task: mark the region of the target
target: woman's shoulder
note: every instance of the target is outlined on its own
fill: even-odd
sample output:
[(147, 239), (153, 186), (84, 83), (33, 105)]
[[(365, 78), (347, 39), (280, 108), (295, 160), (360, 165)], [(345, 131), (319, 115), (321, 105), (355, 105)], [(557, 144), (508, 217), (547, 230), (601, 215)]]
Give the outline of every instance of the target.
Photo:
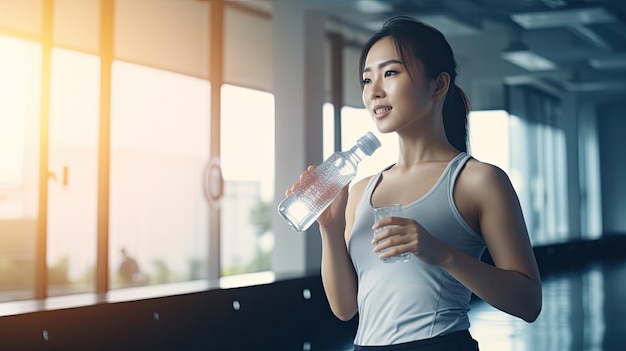
[(503, 208), (514, 199), (516, 195), (505, 172), (500, 167), (486, 162), (482, 162), (472, 157), (467, 162), (457, 177), (454, 188), (454, 194), (455, 202), (457, 207), (468, 223), (475, 229), (479, 231), (480, 226), (479, 222), (481, 217), (486, 213), (497, 213), (499, 207)]
[(476, 195), (488, 195), (489, 192), (493, 192), (508, 191), (512, 189), (511, 183), (509, 177), (505, 171), (496, 165), (487, 162), (483, 162), (473, 157), (471, 157), (467, 162), (457, 181), (457, 185), (466, 191), (473, 193)]

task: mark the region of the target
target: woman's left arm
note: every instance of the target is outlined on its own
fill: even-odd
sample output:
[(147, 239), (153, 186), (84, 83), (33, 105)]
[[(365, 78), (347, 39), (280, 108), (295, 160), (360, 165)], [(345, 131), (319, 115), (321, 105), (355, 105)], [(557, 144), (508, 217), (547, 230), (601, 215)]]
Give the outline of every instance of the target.
[(480, 261), (448, 246), (448, 253), (440, 263), (440, 266), (471, 290), (475, 295), (495, 307), (529, 322), (535, 321), (541, 311), (542, 299), (541, 279), (517, 195), (506, 173), (494, 166), (470, 160), (459, 177), (455, 194), (455, 198), (471, 199), (470, 204), (476, 211), (479, 227), (495, 266)]

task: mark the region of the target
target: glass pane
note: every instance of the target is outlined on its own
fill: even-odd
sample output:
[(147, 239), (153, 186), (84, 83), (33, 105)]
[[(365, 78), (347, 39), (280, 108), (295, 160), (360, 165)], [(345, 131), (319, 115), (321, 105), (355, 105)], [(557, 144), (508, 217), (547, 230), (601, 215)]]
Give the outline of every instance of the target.
[(534, 245), (543, 245), (568, 241), (569, 234), (566, 169), (566, 154), (565, 137), (563, 131), (557, 128), (525, 120), (514, 115), (510, 115), (510, 129), (511, 153), (510, 162), (512, 182), (518, 193), (531, 240)]
[(489, 163), (497, 166), (504, 170), (511, 178), (510, 169), (510, 156), (509, 147), (510, 143), (509, 136), (509, 115), (506, 111), (500, 110), (494, 110), (492, 111), (473, 111), (468, 115), (469, 139), (469, 149), (473, 157), (483, 162)]
[(203, 175), (209, 160), (210, 123), (209, 114), (209, 81), (123, 62), (114, 62), (112, 70), (111, 152), (110, 209), (110, 280), (112, 288), (134, 285), (156, 284), (207, 278), (209, 207), (203, 188)]
[(538, 245), (537, 234), (537, 225), (538, 223), (536, 207), (534, 202), (536, 185), (533, 180), (533, 166), (536, 162), (535, 155), (537, 151), (536, 147), (537, 143), (534, 137), (530, 123), (515, 115), (510, 115), (510, 168), (511, 180), (518, 195), (531, 241), (534, 245)]
[(0, 302), (32, 298), (34, 294), (34, 276), (35, 243), (37, 232), (39, 181), (40, 110), (41, 64), (42, 50), (39, 44), (0, 35)]
[(48, 294), (52, 296), (93, 290), (96, 248), (98, 149), (99, 93), (100, 63), (98, 57), (73, 51), (55, 48), (52, 52), (51, 101), (49, 131), (49, 171), (50, 175), (48, 187), (48, 251), (49, 287)]
[(497, 165), (508, 174), (520, 200), (533, 245), (561, 242), (566, 241), (568, 233), (567, 208), (567, 193), (565, 147), (565, 136), (562, 130), (549, 126), (525, 120), (504, 111), (475, 111), (469, 114), (470, 138), (470, 146), (472, 155), (481, 161)]
[(223, 276), (271, 270), (271, 254), (273, 249), (274, 237), (271, 227), (271, 219), (274, 209), (272, 204), (274, 187), (274, 99), (272, 94), (224, 84), (221, 92), (222, 96), (221, 139), (221, 161), (225, 185), (221, 216), (221, 264)]
[(578, 129), (579, 133), (579, 170), (581, 191), (584, 196), (581, 196), (581, 229), (583, 238), (588, 239), (599, 239), (602, 235), (601, 185), (600, 168), (600, 156), (597, 124), (590, 118), (582, 118)]

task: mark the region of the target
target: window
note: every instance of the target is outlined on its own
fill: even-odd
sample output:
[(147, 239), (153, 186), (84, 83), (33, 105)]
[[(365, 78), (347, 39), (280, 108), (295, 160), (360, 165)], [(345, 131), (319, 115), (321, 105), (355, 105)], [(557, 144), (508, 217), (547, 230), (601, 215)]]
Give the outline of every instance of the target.
[(567, 195), (565, 152), (565, 139), (563, 131), (555, 127), (523, 119), (500, 110), (501, 111), (472, 111), (469, 116), (469, 128), (470, 150), (473, 156), (479, 160), (496, 165), (507, 173), (518, 195), (533, 245), (551, 244), (568, 240)]
[(100, 64), (98, 56), (57, 48), (53, 48), (52, 55), (51, 93), (48, 154), (49, 160), (48, 204), (47, 225), (48, 295), (52, 296), (93, 290), (96, 248), (97, 182), (98, 162), (99, 94)]
[(221, 160), (224, 183), (224, 194), (221, 203), (221, 264), (223, 276), (266, 271), (271, 270), (271, 258), (274, 238), (271, 228), (271, 218), (273, 210), (274, 172), (274, 99), (272, 94), (260, 91), (225, 84), (222, 88), (221, 141)]
[[(217, 273), (209, 265), (209, 232), (216, 223), (210, 223), (214, 211), (205, 195), (206, 178), (213, 144), (218, 138), (222, 144), (223, 175), (226, 180), (219, 228), (234, 235), (222, 235), (221, 274), (230, 275), (271, 270), (270, 260), (273, 244), (270, 219), (274, 180), (274, 99), (269, 93), (227, 85), (223, 87), (222, 131), (211, 130), (209, 67), (210, 41), (210, 5), (201, 3), (99, 7), (93, 1), (80, 8), (66, 6), (61, 2), (52, 4), (55, 27), (50, 55), (42, 51), (42, 44), (0, 35), (0, 206), (0, 302), (33, 298), (36, 290), (43, 297), (94, 291), (96, 275), (98, 204), (103, 204), (97, 188), (108, 179), (98, 178), (98, 171), (108, 160), (100, 158), (101, 147), (110, 152), (108, 232), (108, 287), (118, 288), (205, 279)], [(113, 36), (115, 60), (111, 68), (111, 115), (100, 116), (101, 58), (96, 54), (98, 42), (107, 42)], [(38, 261), (35, 250), (38, 235), (45, 235), (48, 287), (42, 279), (35, 281)], [(94, 17), (114, 21), (114, 29), (103, 33), (97, 31), (98, 26), (83, 26), (82, 19)], [(110, 140), (101, 140), (101, 118), (110, 119)], [(37, 38), (42, 38), (40, 17), (30, 18)], [(49, 91), (41, 70), (49, 63), (51, 68)], [(0, 31), (20, 34), (11, 25), (26, 22), (17, 19)], [(47, 222), (39, 227), (39, 208), (46, 208)], [(166, 30), (168, 35), (154, 42), (154, 30)], [(39, 194), (39, 184), (48, 175), (47, 192)], [(257, 146), (242, 155), (242, 141)], [(266, 30), (271, 28), (269, 20), (256, 16)], [(26, 12), (40, 13), (41, 7), (33, 3)], [(239, 42), (244, 36), (236, 32), (235, 38), (229, 37), (228, 43)], [(42, 112), (42, 101), (46, 101), (49, 93), (49, 110)], [(45, 136), (40, 133), (42, 116), (47, 127)], [(49, 169), (39, 170), (40, 161), (45, 161)], [(42, 57), (51, 57), (51, 62), (42, 62)], [(139, 23), (135, 14), (143, 15)]]
[(602, 236), (603, 229), (602, 218), (602, 211), (600, 161), (600, 157), (598, 127), (590, 117), (586, 117), (580, 120), (579, 131), (578, 147), (580, 151), (579, 156), (579, 171), (581, 194), (581, 205), (580, 209), (581, 227), (582, 235), (588, 239), (596, 239)]
[(517, 175), (518, 190), (530, 236), (534, 245), (542, 245), (568, 241), (568, 228), (567, 210), (568, 212), (565, 143), (565, 139), (563, 131), (555, 127), (526, 120), (516, 116), (511, 116), (511, 173)]
[(37, 231), (39, 184), (39, 165), (41, 89), (41, 44), (4, 36), (0, 36), (0, 264), (0, 302), (32, 298), (34, 294), (35, 242)]
[(511, 174), (510, 167), (510, 163), (509, 116), (507, 112), (502, 110), (495, 110), (493, 111), (471, 111), (468, 117), (469, 141), (469, 150), (473, 157), (483, 162), (486, 162), (497, 166), (503, 170), (512, 178), (514, 185), (517, 190), (514, 179), (520, 176)]
[(110, 215), (110, 287), (167, 283), (206, 278), (207, 272), (209, 209), (203, 188), (203, 175), (209, 160), (209, 83), (205, 80), (142, 66), (117, 61), (113, 63), (112, 76)]
[[(210, 111), (211, 10), (209, 3), (194, 2), (141, 5), (134, 3), (99, 6), (96, 0), (77, 7), (60, 2), (51, 3), (43, 18), (26, 14), (42, 12), (41, 4), (34, 3), (6, 17), (0, 32), (35, 37), (35, 42), (0, 35), (0, 301), (46, 297), (93, 291), (98, 287), (121, 288), (215, 278), (218, 273), (210, 264), (215, 263), (213, 242), (220, 234), (222, 275), (271, 271), (273, 235), (270, 223), (274, 182), (274, 98), (270, 93), (227, 85), (220, 87), (223, 98), (220, 131), (216, 130)], [(233, 55), (250, 48), (249, 40), (266, 48), (271, 38), (271, 23), (266, 17), (243, 12), (252, 30), (264, 29), (262, 39), (248, 37), (239, 25), (225, 29), (223, 54)], [(220, 210), (219, 226), (210, 222), (216, 212), (206, 197), (206, 175), (216, 142), (221, 143), (221, 159), (226, 187)], [(108, 277), (96, 277), (97, 252), (107, 252), (97, 245), (99, 205), (104, 203), (98, 191), (100, 185), (108, 186), (108, 244)], [(114, 53), (111, 78), (110, 114), (101, 115), (100, 100), (109, 96), (100, 91), (101, 59), (107, 59)], [(269, 69), (256, 77), (233, 75), (243, 63), (229, 60), (221, 68), (227, 81), (261, 81), (260, 89), (267, 88)], [(45, 236), (47, 263), (37, 259), (36, 238)], [(99, 178), (99, 171), (109, 160), (101, 157), (101, 151), (110, 152), (110, 179)], [(84, 25), (89, 18), (99, 18), (114, 26)], [(101, 123), (110, 123), (110, 139), (101, 139)], [(44, 24), (54, 23), (53, 36), (42, 36)], [(46, 263), (48, 283), (36, 276)], [(39, 221), (39, 208), (47, 210), (46, 224)], [(98, 57), (98, 43), (114, 44), (103, 49)], [(42, 76), (42, 69), (50, 64), (50, 77)], [(228, 23), (238, 23), (230, 9)], [(49, 108), (42, 113), (43, 101), (50, 101)], [(21, 27), (24, 23), (32, 24), (32, 32)], [(208, 233), (217, 226), (223, 233)], [(42, 48), (49, 38), (53, 47)], [(39, 183), (48, 184), (40, 194)], [(50, 169), (39, 170), (40, 162)], [(255, 146), (243, 151), (243, 145)], [(155, 31), (168, 34), (155, 36)]]

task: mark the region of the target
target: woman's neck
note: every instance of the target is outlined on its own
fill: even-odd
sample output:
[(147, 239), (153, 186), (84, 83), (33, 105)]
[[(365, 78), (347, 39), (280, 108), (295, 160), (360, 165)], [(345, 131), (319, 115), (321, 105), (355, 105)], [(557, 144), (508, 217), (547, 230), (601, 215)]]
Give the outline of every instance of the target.
[(406, 168), (407, 169), (424, 162), (445, 161), (449, 161), (459, 153), (459, 150), (455, 149), (447, 140), (444, 134), (444, 139), (438, 138), (434, 138), (431, 136), (425, 136), (422, 138), (410, 138), (412, 139), (402, 138), (399, 139), (399, 156), (396, 166), (402, 169)]

